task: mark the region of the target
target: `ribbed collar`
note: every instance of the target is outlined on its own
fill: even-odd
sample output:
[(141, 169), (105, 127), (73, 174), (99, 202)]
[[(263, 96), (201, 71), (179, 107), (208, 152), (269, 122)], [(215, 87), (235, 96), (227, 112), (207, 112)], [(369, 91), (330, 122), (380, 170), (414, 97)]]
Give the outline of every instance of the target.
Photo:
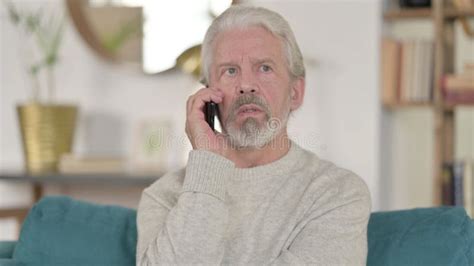
[(242, 168), (232, 167), (228, 172), (230, 177), (233, 182), (245, 182), (262, 181), (268, 178), (273, 176), (277, 176), (286, 175), (292, 171), (294, 167), (299, 161), (300, 157), (303, 155), (304, 151), (301, 147), (294, 142), (295, 141), (290, 140), (290, 148), (288, 152), (283, 156), (277, 160), (270, 163), (254, 167), (248, 168)]

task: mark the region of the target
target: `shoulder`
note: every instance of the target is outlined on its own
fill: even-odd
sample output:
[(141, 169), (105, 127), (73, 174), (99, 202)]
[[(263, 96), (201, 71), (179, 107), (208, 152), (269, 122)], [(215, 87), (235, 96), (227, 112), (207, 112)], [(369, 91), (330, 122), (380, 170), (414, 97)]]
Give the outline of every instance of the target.
[(332, 162), (327, 161), (323, 161), (324, 166), (321, 170), (320, 176), (327, 176), (328, 185), (333, 187), (337, 187), (339, 192), (346, 196), (359, 197), (369, 197), (369, 190), (367, 185), (363, 179), (358, 175), (350, 170), (340, 167)]
[(302, 159), (299, 165), (300, 168), (307, 173), (306, 176), (308, 184), (308, 190), (320, 200), (317, 201), (325, 201), (340, 204), (356, 201), (360, 201), (364, 204), (370, 207), (371, 203), (370, 194), (368, 187), (364, 180), (358, 175), (352, 171), (339, 166), (330, 161), (320, 159), (317, 155), (312, 152), (307, 150), (303, 150), (304, 156), (301, 156)]
[(182, 185), (184, 180), (185, 174), (185, 168), (180, 168), (180, 169), (169, 172), (165, 174), (152, 184), (146, 188), (142, 193), (154, 200), (159, 202), (169, 209), (171, 209), (177, 202)]

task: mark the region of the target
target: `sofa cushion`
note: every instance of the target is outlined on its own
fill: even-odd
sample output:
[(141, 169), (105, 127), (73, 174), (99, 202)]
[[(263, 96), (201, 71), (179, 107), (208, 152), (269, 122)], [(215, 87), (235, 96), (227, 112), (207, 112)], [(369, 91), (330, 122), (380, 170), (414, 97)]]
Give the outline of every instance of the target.
[[(98, 205), (62, 197), (45, 197), (32, 208), (24, 223), (13, 254), (13, 260), (0, 260), (0, 265), (69, 265), (135, 265), (135, 258), (137, 234), (136, 229), (136, 210), (115, 206)], [(443, 207), (372, 213), (368, 227), (368, 238), (369, 250), (367, 265), (474, 265), (474, 223), (466, 214), (463, 208)]]
[(110, 206), (98, 205), (71, 199), (72, 198), (62, 196), (44, 198), (32, 208), (23, 225), (13, 256), (13, 260), (30, 265), (135, 265), (135, 257), (137, 236), (136, 221), (136, 214), (134, 210), (116, 206)]
[(26, 265), (16, 261), (12, 259), (8, 259), (0, 258), (0, 266), (26, 266)]
[(0, 258), (11, 258), (16, 245), (16, 241), (0, 241)]
[(460, 207), (441, 207), (437, 208), (423, 208), (399, 211), (373, 213), (370, 218), (368, 228), (368, 238), (369, 252), (366, 265), (474, 265), (474, 223), (466, 214), (465, 210)]

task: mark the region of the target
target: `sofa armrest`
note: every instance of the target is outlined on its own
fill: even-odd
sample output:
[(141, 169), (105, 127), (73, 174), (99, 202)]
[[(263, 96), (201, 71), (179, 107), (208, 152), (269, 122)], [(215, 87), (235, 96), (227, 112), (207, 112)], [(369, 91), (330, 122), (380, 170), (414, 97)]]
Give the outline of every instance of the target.
[(17, 242), (15, 241), (0, 241), (0, 259), (11, 259)]

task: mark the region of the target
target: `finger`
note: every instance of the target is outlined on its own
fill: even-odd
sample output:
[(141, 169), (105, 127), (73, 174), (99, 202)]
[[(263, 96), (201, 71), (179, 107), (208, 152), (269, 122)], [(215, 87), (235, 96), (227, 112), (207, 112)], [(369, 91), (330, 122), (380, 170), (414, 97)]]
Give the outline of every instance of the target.
[(192, 96), (189, 96), (186, 102), (186, 113), (189, 114), (191, 109), (191, 100)]
[(192, 108), (191, 108), (195, 98), (198, 92), (204, 90), (204, 89), (208, 89), (204, 87), (200, 89), (195, 93), (189, 96), (186, 103), (186, 108), (187, 114), (189, 114)]
[(223, 97), (224, 97), (224, 94), (222, 90), (216, 87), (211, 87), (210, 89), (214, 91), (219, 95)]
[(222, 102), (223, 98), (220, 94), (215, 91), (210, 90), (205, 90), (207, 91), (201, 91), (194, 96), (193, 97), (191, 105), (191, 109), (190, 112), (192, 112), (198, 109), (201, 110), (206, 102), (208, 102), (212, 101), (216, 103), (218, 103)]
[(214, 95), (215, 94), (205, 94), (207, 95), (202, 95), (194, 100), (194, 102), (191, 108), (191, 112), (198, 112), (202, 114), (203, 114), (202, 109), (203, 111), (204, 106), (206, 103), (211, 101), (218, 104), (219, 103), (223, 101), (222, 97)]
[(194, 97), (199, 97), (211, 93), (211, 94), (223, 97), (224, 95), (222, 91), (218, 89), (214, 88), (204, 88), (195, 93)]

